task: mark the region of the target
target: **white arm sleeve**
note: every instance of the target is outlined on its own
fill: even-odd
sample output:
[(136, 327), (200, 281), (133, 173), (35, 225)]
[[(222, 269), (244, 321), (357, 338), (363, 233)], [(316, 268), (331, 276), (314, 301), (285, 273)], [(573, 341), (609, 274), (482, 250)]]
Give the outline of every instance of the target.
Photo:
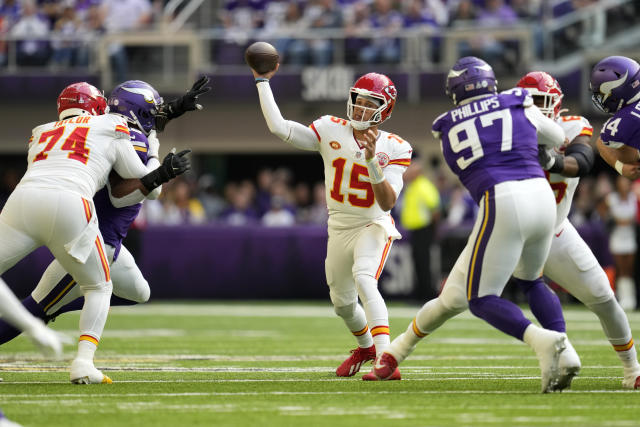
[[(146, 196), (139, 189), (122, 197), (118, 198), (112, 194), (110, 183), (108, 181), (107, 186), (110, 199), (113, 206), (117, 208), (134, 205), (140, 203), (146, 199), (157, 199), (160, 195), (162, 186), (157, 187)], [(152, 171), (156, 169), (160, 164), (159, 159), (152, 157), (148, 160), (146, 168)]]
[(115, 145), (116, 159), (113, 168), (123, 179), (140, 178), (144, 176), (156, 168), (149, 168), (144, 165), (136, 153), (135, 150), (130, 142), (120, 139), (116, 139), (111, 143)]
[(403, 175), (407, 168), (403, 166), (395, 165), (389, 165), (382, 170), (387, 180), (393, 189), (395, 193), (397, 199), (403, 187)]
[(300, 149), (312, 151), (319, 151), (319, 142), (315, 133), (313, 130), (297, 122), (284, 119), (281, 114), (273, 96), (270, 86), (268, 82), (258, 82), (257, 87), (262, 111), (270, 131), (284, 141)]
[(113, 206), (117, 208), (120, 208), (137, 204), (143, 201), (145, 197), (141, 191), (137, 190), (122, 197), (118, 198), (113, 195), (111, 189), (110, 183), (107, 182), (107, 186), (110, 199)]
[(524, 109), (525, 115), (536, 128), (538, 137), (538, 145), (543, 145), (550, 148), (563, 146), (565, 139), (565, 135), (563, 129), (554, 121), (543, 114), (534, 104)]

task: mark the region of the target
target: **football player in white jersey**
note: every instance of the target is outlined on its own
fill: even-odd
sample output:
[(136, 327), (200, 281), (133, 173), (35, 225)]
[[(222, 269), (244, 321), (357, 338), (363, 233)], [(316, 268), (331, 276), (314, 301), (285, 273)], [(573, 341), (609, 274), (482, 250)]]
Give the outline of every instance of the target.
[(66, 271), (70, 273), (83, 291), (85, 301), (80, 318), (80, 337), (77, 356), (71, 364), (70, 378), (73, 383), (108, 383), (112, 381), (93, 366), (93, 358), (106, 320), (112, 288), (109, 266), (92, 199), (96, 191), (105, 185), (112, 167), (122, 178), (139, 179), (149, 192), (176, 174), (176, 166), (179, 170), (183, 160), (172, 154), (168, 155), (157, 169), (147, 169), (139, 159), (129, 139), (129, 131), (125, 118), (107, 113), (106, 99), (98, 89), (84, 82), (71, 85), (64, 89), (58, 99), (58, 121), (34, 127), (29, 143), (27, 171), (9, 198), (0, 215), (0, 275), (39, 246), (47, 246)]
[[(397, 135), (380, 130), (378, 126), (390, 117), (397, 97), (396, 88), (387, 76), (371, 72), (359, 78), (350, 90), (347, 105), (348, 120), (332, 116), (324, 116), (314, 121), (309, 127), (283, 118), (274, 99), (268, 80), (276, 73), (277, 69), (262, 75), (253, 70), (263, 114), (271, 132), (286, 142), (300, 149), (318, 151), (323, 158), (327, 201), (329, 212), (327, 257), (325, 263), (326, 277), (335, 311), (343, 320), (356, 339), (358, 346), (336, 370), (337, 376), (348, 377), (355, 375), (365, 363), (375, 358), (389, 343), (389, 325), (386, 305), (377, 287), (378, 281), (394, 239), (401, 238), (389, 213), (393, 207), (403, 186), (402, 175), (410, 163), (412, 147)], [(392, 379), (400, 379), (400, 372), (395, 371)], [(363, 305), (358, 305), (358, 296)]]
[[(549, 256), (544, 267), (544, 274), (579, 300), (598, 316), (605, 334), (622, 362), (624, 369), (623, 388), (636, 389), (640, 388), (640, 367), (627, 316), (615, 297), (606, 274), (587, 245), (567, 218), (579, 179), (590, 171), (594, 162), (594, 151), (590, 144), (593, 130), (588, 120), (582, 116), (562, 115), (561, 104), (563, 95), (557, 81), (546, 72), (530, 72), (518, 82), (518, 86), (528, 89), (542, 112), (554, 119), (563, 129), (567, 138), (571, 143), (559, 150), (540, 150), (540, 162), (547, 173), (549, 182), (556, 196), (557, 208), (556, 226)], [(558, 330), (560, 324), (549, 310), (551, 305), (545, 291), (537, 289), (540, 285), (518, 280), (526, 289), (531, 309), (543, 327), (564, 333), (564, 321)]]

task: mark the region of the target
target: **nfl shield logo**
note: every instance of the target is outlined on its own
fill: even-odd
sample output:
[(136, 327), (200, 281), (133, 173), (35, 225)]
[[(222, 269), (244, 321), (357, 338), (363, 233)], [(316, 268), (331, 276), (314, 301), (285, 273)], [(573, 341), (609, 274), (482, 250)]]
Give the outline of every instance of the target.
[(465, 91), (470, 91), (475, 89), (475, 85), (472, 83), (468, 84), (464, 86)]

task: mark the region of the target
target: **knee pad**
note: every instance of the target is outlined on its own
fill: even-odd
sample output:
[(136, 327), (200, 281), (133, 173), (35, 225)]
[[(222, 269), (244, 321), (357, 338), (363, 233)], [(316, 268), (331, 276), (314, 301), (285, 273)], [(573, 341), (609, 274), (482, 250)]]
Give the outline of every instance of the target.
[(90, 291), (98, 291), (111, 294), (113, 289), (113, 286), (111, 281), (106, 282), (102, 282), (94, 284), (88, 284), (84, 283), (82, 284), (78, 284), (83, 293)]
[(356, 306), (357, 302), (352, 303), (352, 304), (344, 306), (334, 306), (334, 310), (337, 315), (342, 318), (352, 318), (355, 314)]
[(135, 296), (134, 301), (138, 303), (145, 303), (149, 300), (150, 296), (150, 288), (148, 283), (144, 278), (136, 282), (135, 288), (137, 292)]
[(374, 277), (366, 274), (359, 274), (355, 276), (355, 280), (357, 291), (361, 301), (369, 301), (373, 299), (383, 299), (379, 291), (377, 286), (378, 282)]

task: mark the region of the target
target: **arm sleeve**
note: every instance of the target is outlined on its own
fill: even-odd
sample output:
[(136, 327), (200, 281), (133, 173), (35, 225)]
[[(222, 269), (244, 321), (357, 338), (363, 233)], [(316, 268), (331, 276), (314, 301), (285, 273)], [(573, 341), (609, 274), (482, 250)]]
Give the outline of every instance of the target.
[(538, 141), (538, 145), (543, 145), (550, 148), (563, 146), (565, 139), (564, 132), (560, 126), (548, 117), (544, 116), (536, 106), (532, 105), (524, 109), (526, 116), (529, 120), (537, 129)]
[(124, 179), (141, 178), (154, 169), (148, 169), (141, 161), (130, 142), (121, 139), (117, 139), (112, 142), (116, 148), (116, 160), (112, 168)]
[(299, 123), (293, 121), (285, 120), (281, 114), (273, 96), (270, 86), (268, 82), (258, 82), (257, 87), (262, 111), (270, 131), (284, 141), (300, 149), (312, 151), (319, 151), (319, 142), (315, 133), (313, 130)]
[(383, 172), (387, 180), (391, 186), (394, 191), (397, 199), (403, 187), (403, 181), (402, 177), (407, 167), (396, 165), (389, 165), (384, 168)]
[(140, 190), (136, 190), (129, 194), (120, 198), (113, 196), (111, 189), (110, 183), (107, 181), (107, 186), (110, 200), (113, 206), (117, 208), (123, 208), (121, 207), (131, 206), (142, 202), (146, 198)]

